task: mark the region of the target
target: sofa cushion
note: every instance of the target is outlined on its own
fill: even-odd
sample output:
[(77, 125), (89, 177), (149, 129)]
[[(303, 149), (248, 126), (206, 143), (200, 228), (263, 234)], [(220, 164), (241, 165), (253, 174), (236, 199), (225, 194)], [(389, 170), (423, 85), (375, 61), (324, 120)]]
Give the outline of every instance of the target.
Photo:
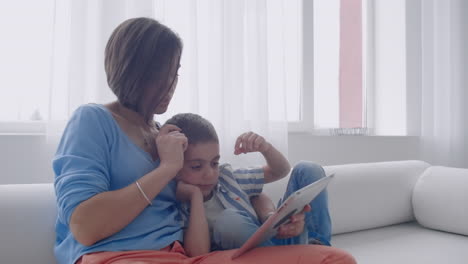
[(415, 186), (412, 202), (413, 204), (415, 217), (420, 224), (428, 228), (461, 234), (468, 235), (468, 169), (463, 169), (435, 166), (428, 169), (420, 178)]
[(328, 187), (329, 206), (332, 223), (332, 233), (336, 234), (374, 228), (406, 222), (414, 220), (412, 204), (411, 203), (412, 191), (417, 180), (426, 168), (431, 165), (422, 161), (394, 161), (390, 162), (368, 163), (331, 166), (324, 167), (328, 174), (335, 172), (335, 179), (331, 181)]
[(408, 263), (441, 264), (439, 263), (462, 264), (466, 264), (468, 259), (468, 237), (460, 235), (426, 229), (414, 222), (397, 225), (333, 236), (331, 242), (333, 246), (346, 250), (353, 255), (359, 264), (385, 264)]

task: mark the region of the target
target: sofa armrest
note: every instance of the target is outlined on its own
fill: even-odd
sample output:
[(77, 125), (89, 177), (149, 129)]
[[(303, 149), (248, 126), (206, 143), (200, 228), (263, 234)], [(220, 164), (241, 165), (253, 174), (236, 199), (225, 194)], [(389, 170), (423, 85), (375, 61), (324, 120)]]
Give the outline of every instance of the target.
[(422, 161), (393, 161), (389, 162), (368, 163), (341, 165), (325, 167), (327, 174), (335, 172), (335, 178), (328, 187), (329, 205), (332, 224), (332, 230), (333, 234), (337, 234), (374, 228), (406, 222), (414, 220), (413, 210), (411, 201), (414, 185), (423, 172), (431, 165)]
[(30, 263), (56, 263), (53, 252), (53, 248), (55, 240), (55, 232), (54, 227), (56, 216), (55, 197), (53, 184), (18, 184), (16, 185), (0, 185), (0, 249), (1, 263), (17, 264)]
[(413, 196), (413, 204), (415, 216), (418, 222), (425, 227), (442, 231), (455, 233), (468, 236), (468, 169), (454, 168), (435, 166), (428, 169), (420, 178), (416, 184)]

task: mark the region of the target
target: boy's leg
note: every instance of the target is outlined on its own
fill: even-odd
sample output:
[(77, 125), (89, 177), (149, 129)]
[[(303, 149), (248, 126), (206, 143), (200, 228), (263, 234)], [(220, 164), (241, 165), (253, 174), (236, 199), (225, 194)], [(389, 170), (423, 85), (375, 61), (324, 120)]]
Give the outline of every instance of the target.
[[(328, 209), (328, 200), (327, 191), (324, 190), (310, 203), (312, 210), (305, 215), (305, 223), (308, 234), (309, 243), (318, 243), (326, 245), (330, 245), (331, 233), (331, 222)], [(326, 176), (325, 173), (321, 166), (311, 162), (301, 161), (293, 168), (283, 200), (287, 199), (292, 193)]]
[[(213, 242), (219, 247), (224, 250), (238, 248), (242, 246), (256, 231), (259, 227), (259, 223), (255, 221), (245, 212), (239, 210), (231, 209), (225, 209), (216, 219), (213, 228), (212, 242)], [(259, 246), (270, 246), (274, 245), (271, 241), (267, 241)]]

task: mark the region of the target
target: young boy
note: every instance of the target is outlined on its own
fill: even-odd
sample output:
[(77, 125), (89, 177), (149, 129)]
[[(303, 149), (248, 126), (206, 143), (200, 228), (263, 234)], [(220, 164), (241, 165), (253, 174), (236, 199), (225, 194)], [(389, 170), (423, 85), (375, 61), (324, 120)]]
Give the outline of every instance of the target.
[[(252, 132), (245, 133), (238, 137), (234, 149), (235, 154), (254, 152), (260, 152), (266, 160), (266, 165), (258, 168), (234, 169), (228, 164), (219, 165), (220, 156), (219, 151), (219, 142), (215, 129), (209, 121), (198, 115), (189, 113), (176, 115), (165, 123), (178, 126), (188, 139), (188, 147), (184, 154), (184, 165), (178, 175), (177, 197), (183, 204), (181, 209), (188, 222), (184, 237), (184, 243), (198, 246), (206, 251), (210, 249), (230, 249), (240, 247), (259, 227), (276, 208), (262, 192), (263, 184), (275, 181), (282, 178), (288, 174), (290, 170), (289, 162), (277, 149), (262, 137)], [(330, 233), (330, 218), (328, 212), (326, 192), (324, 191), (311, 203), (315, 211), (311, 212), (309, 205), (299, 214), (292, 216), (291, 223), (281, 226), (276, 238), (264, 242), (261, 246), (315, 243), (329, 245)], [(292, 172), (284, 198), (288, 197), (291, 193), (325, 176), (323, 169), (319, 166), (302, 162)]]

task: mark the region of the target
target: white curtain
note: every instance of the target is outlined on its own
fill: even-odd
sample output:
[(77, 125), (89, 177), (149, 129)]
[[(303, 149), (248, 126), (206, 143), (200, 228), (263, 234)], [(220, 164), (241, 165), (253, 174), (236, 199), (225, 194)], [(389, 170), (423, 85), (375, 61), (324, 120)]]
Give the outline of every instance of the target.
[(468, 84), (467, 80), (468, 70), (468, 33), (467, 29), (468, 23), (468, 0), (423, 0), (422, 5), (422, 98), (422, 126), (421, 135), (422, 157), (434, 165), (440, 165), (460, 167), (468, 167)]
[(148, 0), (130, 1), (126, 0), (76, 1), (67, 1), (56, 1), (54, 43), (54, 54), (53, 58), (49, 132), (52, 137), (60, 135), (64, 122), (78, 105), (89, 102), (106, 103), (115, 99), (107, 85), (103, 66), (105, 45), (113, 29), (124, 20), (133, 17), (152, 17), (167, 25), (180, 35), (184, 43), (179, 82), (172, 102), (167, 113), (158, 120), (163, 122), (175, 113), (186, 112), (198, 113), (211, 121), (217, 130), (221, 141), (221, 159), (235, 163), (257, 164), (261, 156), (254, 154), (234, 158), (233, 148), (236, 137), (245, 131), (254, 131), (265, 137), (287, 155), (286, 76), (285, 58), (289, 55), (285, 45), (287, 40), (284, 36), (288, 29), (283, 23), (288, 0)]

